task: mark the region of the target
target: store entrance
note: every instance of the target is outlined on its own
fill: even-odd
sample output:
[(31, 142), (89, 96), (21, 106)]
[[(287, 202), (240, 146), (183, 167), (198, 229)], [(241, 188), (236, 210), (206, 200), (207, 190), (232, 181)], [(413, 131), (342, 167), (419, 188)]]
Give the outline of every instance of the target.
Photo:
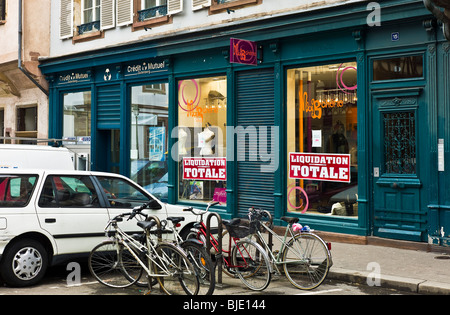
[(110, 172), (112, 173), (121, 174), (120, 161), (120, 129), (110, 129), (106, 130), (98, 130), (96, 145), (97, 151), (96, 153), (97, 157), (97, 165), (96, 169), (100, 171)]
[(424, 146), (426, 140), (422, 137), (427, 134), (426, 105), (420, 95), (420, 90), (409, 92), (413, 95), (406, 95), (400, 92), (381, 93), (373, 97), (373, 146), (372, 150), (373, 160), (373, 235), (382, 237), (415, 241), (424, 241), (426, 237), (427, 213), (425, 190), (426, 184), (422, 181), (426, 178), (425, 171), (429, 166), (426, 161), (427, 157), (423, 154), (424, 150), (419, 150), (420, 145)]

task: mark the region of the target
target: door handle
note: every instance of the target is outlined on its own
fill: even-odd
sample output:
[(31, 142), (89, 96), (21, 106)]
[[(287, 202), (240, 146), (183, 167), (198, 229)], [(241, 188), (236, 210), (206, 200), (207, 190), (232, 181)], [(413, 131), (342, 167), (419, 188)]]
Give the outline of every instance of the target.
[(396, 189), (402, 189), (404, 188), (404, 184), (402, 183), (393, 183), (389, 186), (391, 186), (391, 188)]
[(56, 219), (54, 218), (46, 218), (45, 221), (45, 223), (56, 223)]

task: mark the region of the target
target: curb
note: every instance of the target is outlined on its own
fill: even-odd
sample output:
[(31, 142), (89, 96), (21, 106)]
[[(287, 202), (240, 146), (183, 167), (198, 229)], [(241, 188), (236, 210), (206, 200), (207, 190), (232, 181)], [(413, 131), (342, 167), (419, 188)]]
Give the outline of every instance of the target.
[[(450, 295), (450, 284), (432, 281), (427, 281), (427, 280), (402, 277), (387, 275), (380, 275), (380, 286), (386, 288), (390, 288), (414, 293), (423, 294)], [(368, 285), (367, 280), (373, 278), (372, 273), (339, 268), (331, 268), (327, 277), (327, 278), (341, 281)]]

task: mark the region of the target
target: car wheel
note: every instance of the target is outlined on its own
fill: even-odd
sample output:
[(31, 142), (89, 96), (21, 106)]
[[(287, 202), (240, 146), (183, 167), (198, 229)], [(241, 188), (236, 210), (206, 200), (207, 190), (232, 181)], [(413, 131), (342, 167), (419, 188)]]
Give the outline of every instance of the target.
[(24, 239), (16, 242), (10, 247), (4, 255), (0, 267), (0, 273), (5, 283), (10, 286), (19, 287), (31, 286), (39, 282), (44, 276), (48, 266), (48, 255), (44, 246), (37, 241), (29, 239)]

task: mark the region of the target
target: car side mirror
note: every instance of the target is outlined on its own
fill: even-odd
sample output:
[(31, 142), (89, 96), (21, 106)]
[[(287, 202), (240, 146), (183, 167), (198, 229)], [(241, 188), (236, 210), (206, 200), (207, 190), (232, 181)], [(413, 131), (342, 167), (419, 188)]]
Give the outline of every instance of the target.
[(158, 210), (162, 209), (162, 208), (161, 204), (156, 200), (155, 199), (151, 200), (148, 204), (148, 207), (146, 208), (153, 210)]

